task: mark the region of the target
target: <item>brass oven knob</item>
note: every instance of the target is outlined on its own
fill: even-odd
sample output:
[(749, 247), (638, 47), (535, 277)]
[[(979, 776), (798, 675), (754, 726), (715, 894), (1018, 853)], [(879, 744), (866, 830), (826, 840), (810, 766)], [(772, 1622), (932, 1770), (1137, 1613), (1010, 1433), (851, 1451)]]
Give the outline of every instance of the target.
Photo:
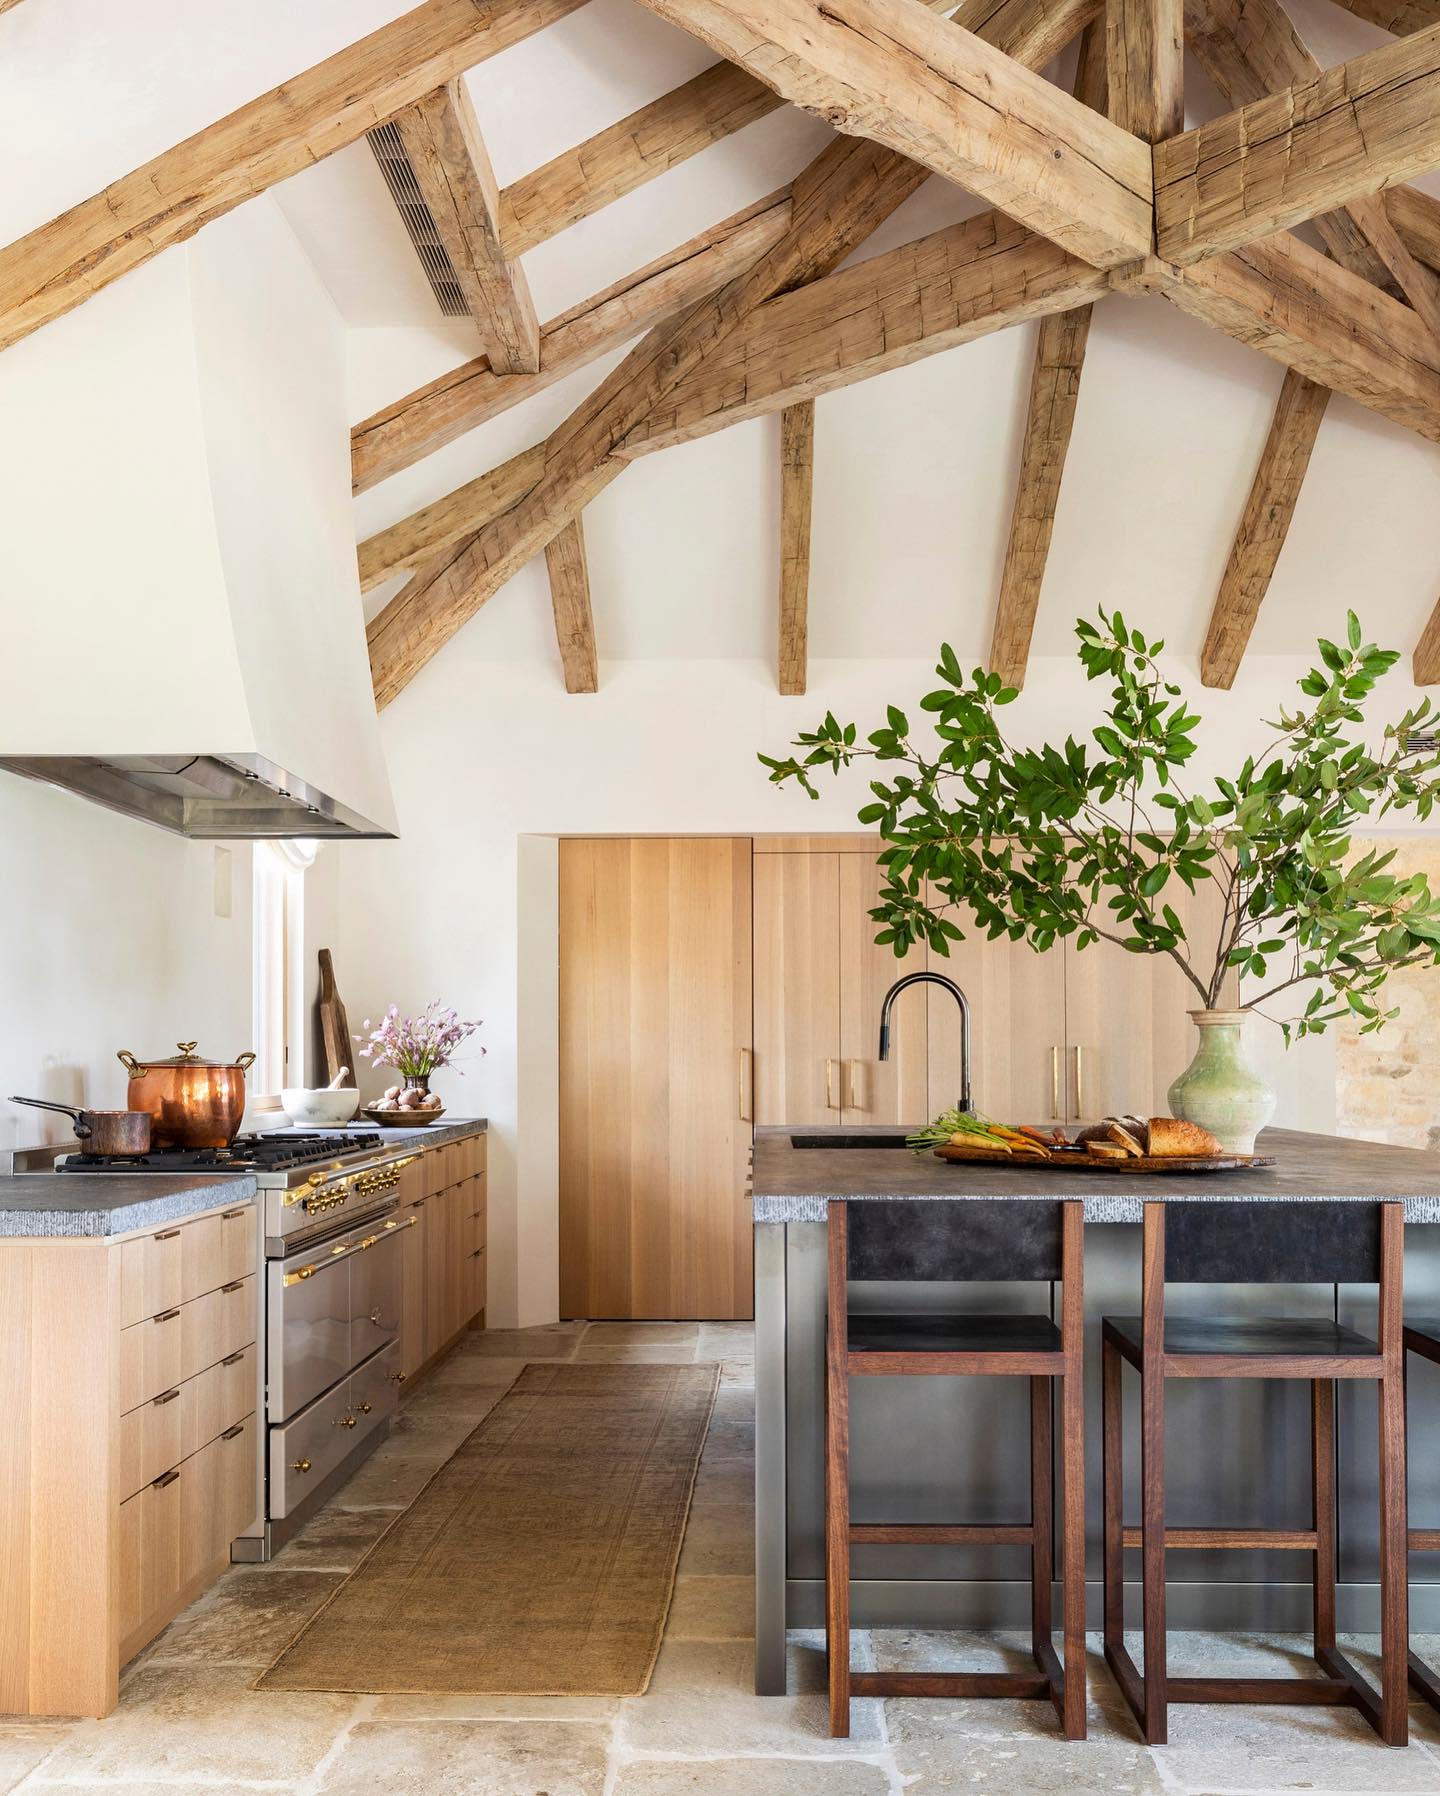
[(291, 1462), (291, 1468), (300, 1473), (308, 1473), (312, 1468), (312, 1462), (308, 1457), (304, 1457), (294, 1462)]

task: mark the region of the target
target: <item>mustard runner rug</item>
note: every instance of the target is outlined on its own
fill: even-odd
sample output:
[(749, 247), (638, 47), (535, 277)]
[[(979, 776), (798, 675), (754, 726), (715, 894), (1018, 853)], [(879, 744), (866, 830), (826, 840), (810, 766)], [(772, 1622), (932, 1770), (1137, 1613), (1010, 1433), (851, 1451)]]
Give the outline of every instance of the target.
[(715, 1365), (532, 1363), (258, 1682), (257, 1689), (388, 1694), (637, 1695), (648, 1687), (668, 1611), (695, 1478), (720, 1373)]

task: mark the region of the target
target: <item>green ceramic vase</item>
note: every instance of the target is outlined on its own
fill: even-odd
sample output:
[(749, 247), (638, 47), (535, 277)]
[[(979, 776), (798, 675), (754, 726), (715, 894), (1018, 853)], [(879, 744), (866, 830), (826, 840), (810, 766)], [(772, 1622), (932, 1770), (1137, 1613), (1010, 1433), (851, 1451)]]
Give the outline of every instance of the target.
[(1246, 1059), (1243, 1037), (1246, 1010), (1193, 1010), (1188, 1013), (1199, 1031), (1199, 1043), (1192, 1061), (1169, 1087), (1168, 1100), (1172, 1115), (1209, 1129), (1226, 1152), (1252, 1154), (1257, 1134), (1270, 1120), (1276, 1107), (1276, 1095)]

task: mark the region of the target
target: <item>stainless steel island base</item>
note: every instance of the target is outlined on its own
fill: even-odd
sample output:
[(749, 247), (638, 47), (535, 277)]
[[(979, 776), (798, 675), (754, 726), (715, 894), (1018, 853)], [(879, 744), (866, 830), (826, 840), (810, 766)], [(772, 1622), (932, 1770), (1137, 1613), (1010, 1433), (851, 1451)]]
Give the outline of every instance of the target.
[[(762, 1221), (756, 1223), (756, 1692), (784, 1693), (786, 1630), (824, 1624), (823, 1424), (826, 1226), (820, 1221)], [(1027, 1380), (867, 1378), (852, 1384), (851, 1490), (856, 1519), (880, 1521), (1028, 1520)], [(1310, 1392), (1302, 1381), (1191, 1381), (1167, 1390), (1167, 1482), (1172, 1526), (1309, 1526)], [(856, 1626), (1027, 1627), (1031, 1611), (1026, 1548), (868, 1548), (852, 1554), (852, 1611)], [(1176, 1551), (1169, 1553), (1169, 1624), (1175, 1628), (1308, 1630), (1311, 1618), (1310, 1558), (1299, 1552)], [(1371, 1633), (1379, 1627), (1375, 1391), (1359, 1381), (1342, 1381), (1337, 1395), (1341, 1629)], [(1100, 1317), (1139, 1311), (1140, 1228), (1104, 1219), (1085, 1229), (1087, 1572), (1091, 1626), (1099, 1627), (1101, 1554)], [(1375, 1288), (1339, 1286), (1171, 1286), (1169, 1313), (1264, 1313), (1331, 1317), (1373, 1330)], [(1440, 1528), (1440, 1429), (1420, 1425), (1426, 1414), (1440, 1419), (1440, 1367), (1411, 1360), (1410, 1526)], [(980, 1308), (1005, 1311), (1045, 1304), (1045, 1286), (855, 1285), (851, 1304), (869, 1310)], [(1409, 1312), (1440, 1314), (1440, 1233), (1406, 1187), (1407, 1215), (1425, 1218), (1406, 1229), (1406, 1293)], [(1415, 1631), (1440, 1630), (1440, 1555), (1414, 1555), (1411, 1565), (1411, 1617)], [(1126, 1370), (1127, 1521), (1138, 1516), (1138, 1379)], [(1372, 1148), (1436, 1171), (1440, 1156)], [(757, 1142), (756, 1211), (762, 1216), (764, 1158)], [(1136, 1624), (1139, 1616), (1138, 1552), (1133, 1590)]]

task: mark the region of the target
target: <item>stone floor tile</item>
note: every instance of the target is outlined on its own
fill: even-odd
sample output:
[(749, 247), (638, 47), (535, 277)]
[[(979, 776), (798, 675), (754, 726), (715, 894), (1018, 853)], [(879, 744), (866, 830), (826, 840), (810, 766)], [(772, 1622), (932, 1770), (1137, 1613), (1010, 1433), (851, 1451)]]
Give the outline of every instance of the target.
[(721, 1388), (747, 1387), (753, 1390), (755, 1379), (754, 1361), (722, 1360), (721, 1365)]
[(1174, 1704), (1169, 1708), (1169, 1744), (1152, 1750), (1170, 1788), (1198, 1792), (1239, 1789), (1278, 1792), (1308, 1789), (1348, 1793), (1440, 1792), (1440, 1761), (1417, 1744), (1404, 1749), (1386, 1748), (1356, 1710), (1341, 1708)]
[(526, 1361), (544, 1359), (568, 1359), (586, 1332), (587, 1324), (578, 1320), (545, 1326), (516, 1330), (487, 1329), (469, 1331), (459, 1351), (463, 1357), (518, 1357)]
[(755, 1400), (753, 1388), (733, 1387), (727, 1388), (722, 1385), (716, 1395), (711, 1424), (711, 1429), (734, 1427), (746, 1429), (753, 1435), (755, 1420)]
[(350, 1571), (355, 1567), (395, 1519), (394, 1513), (382, 1510), (345, 1509), (332, 1501), (278, 1552), (269, 1565), (275, 1570)]
[(692, 1507), (686, 1529), (679, 1564), (679, 1573), (693, 1575), (743, 1575), (754, 1570), (755, 1556), (753, 1509), (746, 1505), (716, 1506)]
[(695, 1341), (651, 1342), (601, 1339), (593, 1342), (588, 1336), (574, 1355), (574, 1363), (609, 1364), (692, 1364), (695, 1358)]
[[(1048, 1699), (975, 1698), (965, 1700), (888, 1698), (885, 1709), (893, 1730), (922, 1739), (969, 1736), (994, 1740), (1017, 1738), (1061, 1738), (1058, 1720)], [(1035, 1669), (1028, 1634), (1017, 1631), (914, 1630), (872, 1629), (870, 1638), (875, 1667), (883, 1671), (1029, 1671)], [(1086, 1660), (1088, 1728), (1091, 1739), (1136, 1740), (1135, 1729), (1100, 1654), (1098, 1635)]]
[(341, 1489), (333, 1501), (345, 1509), (407, 1508), (415, 1499), (439, 1467), (435, 1459), (411, 1458), (391, 1451), (388, 1443), (379, 1449)]
[(891, 1787), (887, 1771), (879, 1765), (849, 1761), (817, 1761), (768, 1757), (683, 1762), (675, 1760), (633, 1760), (619, 1765), (611, 1790), (614, 1796), (886, 1796)]
[(424, 1459), (442, 1463), (450, 1459), (474, 1430), (476, 1424), (467, 1418), (434, 1410), (419, 1410), (408, 1407), (392, 1420), (385, 1450), (391, 1458)]
[(453, 1382), (448, 1384), (425, 1385), (402, 1407), (401, 1414), (468, 1422), (472, 1428), (485, 1418), (510, 1390), (510, 1383)]
[(692, 1510), (721, 1506), (749, 1505), (753, 1513), (755, 1485), (753, 1459), (747, 1457), (715, 1458), (702, 1455), (692, 1498)]
[(616, 1737), (627, 1756), (668, 1755), (703, 1757), (722, 1750), (735, 1755), (843, 1756), (878, 1750), (882, 1741), (880, 1703), (872, 1698), (855, 1702), (851, 1740), (838, 1742), (829, 1738), (827, 1702), (814, 1680), (814, 1650), (807, 1645), (792, 1652), (791, 1696), (759, 1698), (753, 1694), (753, 1650), (748, 1643), (665, 1642), (648, 1693), (625, 1704)]
[(233, 1568), (171, 1625), (150, 1660), (220, 1663), (268, 1667), (337, 1588), (344, 1573), (288, 1568), (273, 1563), (257, 1567)]
[[(988, 1796), (1134, 1796), (1158, 1796), (1166, 1787), (1148, 1750), (1140, 1745), (1107, 1741), (1065, 1742), (1062, 1738), (992, 1739), (961, 1736), (937, 1738), (895, 1738), (892, 1733), (892, 1748), (900, 1786), (907, 1796), (954, 1796), (961, 1791), (973, 1791)], [(1224, 1786), (1212, 1783), (1205, 1788), (1212, 1791)]]
[(618, 1344), (667, 1346), (687, 1344), (693, 1347), (698, 1341), (701, 1325), (693, 1321), (656, 1321), (610, 1322), (590, 1322), (582, 1344), (587, 1351), (597, 1346)]
[(605, 1784), (608, 1728), (589, 1722), (428, 1721), (411, 1723), (367, 1721), (354, 1727), (318, 1785), (323, 1796), (538, 1796), (600, 1796)]
[(6, 1723), (0, 1722), (0, 1796), (6, 1796), (64, 1741), (66, 1731), (65, 1725)]
[(665, 1631), (666, 1639), (727, 1640), (749, 1641), (753, 1638), (755, 1582), (753, 1575), (691, 1575), (685, 1572), (683, 1567), (677, 1579)]
[(511, 1385), (531, 1360), (523, 1356), (489, 1356), (478, 1353), (454, 1354), (422, 1378), (409, 1401), (440, 1391), (455, 1388), (493, 1387), (500, 1394)]
[(391, 1722), (470, 1720), (515, 1721), (585, 1721), (610, 1724), (618, 1713), (624, 1699), (610, 1696), (505, 1696), (468, 1693), (386, 1695), (374, 1699), (373, 1720)]
[(258, 1693), (250, 1690), (254, 1668), (209, 1664), (168, 1664), (151, 1661), (125, 1683), (116, 1712), (103, 1720), (77, 1723), (43, 1768), (46, 1781), (127, 1781), (139, 1785), (159, 1780), (301, 1782), (317, 1768), (356, 1709), (357, 1699), (349, 1695)]

